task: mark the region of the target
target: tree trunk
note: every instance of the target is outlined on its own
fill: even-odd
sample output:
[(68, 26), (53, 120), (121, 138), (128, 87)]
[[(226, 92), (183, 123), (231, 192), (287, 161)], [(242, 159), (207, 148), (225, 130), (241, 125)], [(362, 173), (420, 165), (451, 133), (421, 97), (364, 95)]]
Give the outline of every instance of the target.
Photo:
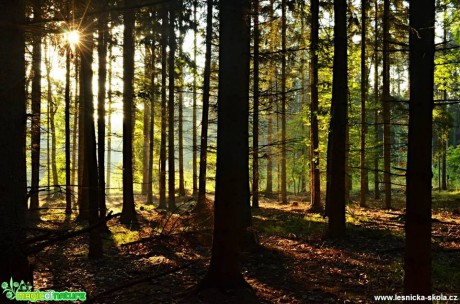
[[(193, 187), (192, 194), (194, 198), (198, 192), (198, 185), (197, 180), (198, 176), (197, 159), (197, 79), (198, 75), (197, 70), (197, 66), (193, 70), (193, 114), (192, 122), (193, 126), (192, 137), (192, 169)], [(197, 29), (194, 30), (193, 55), (193, 61), (196, 65), (197, 59)], [(193, 5), (193, 18), (195, 25), (197, 22), (197, 7), (198, 5), (197, 0), (195, 0)]]
[[(126, 223), (130, 223), (136, 221), (136, 215), (133, 191), (133, 115), (134, 107), (133, 103), (134, 91), (133, 85), (134, 77), (134, 58), (135, 54), (134, 43), (134, 36), (135, 14), (134, 10), (129, 9), (124, 12), (123, 55), (123, 136), (123, 202), (122, 213), (120, 221)], [(125, 0), (125, 5), (129, 6), (129, 1)]]
[[(2, 22), (9, 25), (0, 27), (0, 87), (0, 141), (2, 148), (0, 152), (0, 185), (1, 189), (0, 220), (0, 267), (0, 282), (9, 282), (11, 277), (16, 281), (32, 281), (32, 275), (27, 258), (18, 246), (25, 240), (22, 230), (27, 203), (26, 195), (27, 191), (25, 143), (26, 122), (25, 117), (26, 112), (25, 79), (25, 65), (24, 61), (25, 49), (24, 29), (25, 15), (24, 1), (18, 0), (16, 1), (0, 1), (0, 13)], [(6, 301), (3, 295), (1, 301)]]
[(383, 92), (382, 96), (383, 112), (383, 122), (384, 126), (383, 137), (384, 159), (384, 178), (383, 182), (385, 187), (385, 208), (390, 209), (391, 207), (391, 142), (390, 99), (389, 58), (389, 42), (390, 38), (389, 31), (389, 18), (390, 0), (384, 0), (383, 27), (384, 38), (383, 43)]
[[(156, 72), (155, 64), (156, 66), (156, 54), (155, 43), (152, 42), (151, 47), (151, 63), (150, 61), (151, 66), (150, 71), (151, 71), (150, 82), (150, 90), (151, 94), (150, 97), (150, 101), (149, 140), (148, 178), (147, 197), (147, 204), (153, 204), (153, 173), (154, 151), (154, 134), (155, 112), (156, 88), (155, 80)], [(153, 16), (156, 16), (156, 11), (152, 10)]]
[(159, 193), (159, 208), (164, 209), (167, 207), (166, 202), (166, 129), (167, 101), (166, 91), (167, 69), (167, 51), (168, 17), (167, 9), (164, 6), (161, 10), (162, 27), (161, 44), (161, 56), (162, 76), (161, 99), (161, 135), (160, 160)]
[(179, 195), (183, 197), (186, 195), (185, 188), (184, 169), (183, 140), (183, 91), (184, 85), (183, 56), (184, 27), (183, 26), (183, 14), (182, 10), (184, 9), (183, 5), (183, 1), (181, 0), (179, 4), (179, 30), (180, 34), (179, 39), (179, 56), (180, 60), (178, 64), (179, 71), (178, 100), (179, 105), (178, 114), (178, 128), (179, 152), (178, 150), (179, 158)]
[(259, 22), (259, 0), (253, 0), (254, 20), (254, 63), (254, 73), (253, 77), (254, 85), (254, 95), (253, 104), (254, 108), (253, 117), (253, 165), (252, 198), (252, 207), (257, 208), (259, 207), (259, 45), (260, 41)]
[(345, 235), (345, 188), (346, 170), (345, 166), (346, 158), (347, 109), (347, 34), (346, 18), (347, 2), (344, 0), (339, 0), (334, 2), (334, 51), (333, 74), (333, 83), (331, 109), (331, 121), (330, 152), (328, 160), (330, 163), (330, 179), (328, 195), (330, 194), (328, 212), (329, 219), (328, 234), (332, 237), (339, 237)]
[(366, 57), (366, 43), (367, 9), (366, 0), (361, 0), (361, 14), (362, 12), (361, 21), (361, 123), (360, 150), (360, 185), (361, 183), (360, 192), (360, 206), (365, 208), (366, 204), (366, 198), (368, 190), (368, 173), (366, 159), (366, 143), (367, 123), (366, 112), (367, 90), (367, 80)]
[(66, 209), (65, 211), (68, 216), (72, 213), (71, 183), (71, 166), (70, 133), (71, 132), (70, 127), (70, 77), (71, 49), (69, 44), (67, 41), (66, 50), (66, 62), (65, 91), (65, 181), (66, 203)]
[(198, 200), (196, 209), (199, 210), (206, 204), (206, 193), (207, 149), (209, 110), (210, 84), (211, 68), (212, 35), (213, 7), (213, 1), (208, 1), (207, 6), (206, 45), (205, 62), (204, 73), (203, 88), (202, 111), (201, 133), (200, 148), (199, 184)]
[[(99, 202), (98, 198), (99, 192), (97, 161), (97, 153), (95, 133), (94, 111), (92, 83), (93, 78), (92, 71), (92, 65), (93, 59), (92, 52), (94, 43), (92, 36), (87, 34), (92, 32), (92, 22), (91, 17), (85, 17), (82, 21), (83, 26), (87, 31), (80, 42), (79, 49), (81, 61), (81, 74), (80, 72), (81, 82), (80, 100), (85, 112), (83, 122), (83, 128), (81, 131), (85, 139), (83, 149), (82, 187), (84, 190), (84, 194), (89, 203), (89, 224), (94, 226), (99, 220)], [(90, 234), (88, 258), (98, 258), (102, 257), (102, 242), (99, 229), (93, 229)], [(90, 0), (86, 0), (86, 3), (81, 3), (79, 8), (80, 12), (84, 11), (90, 7)]]
[(286, 101), (286, 38), (286, 0), (282, 0), (282, 17), (281, 36), (282, 42), (281, 75), (281, 204), (287, 204), (286, 166)]
[(175, 76), (175, 62), (176, 40), (174, 23), (175, 21), (175, 12), (176, 8), (174, 4), (170, 6), (169, 15), (170, 15), (169, 22), (169, 88), (168, 111), (168, 209), (173, 212), (176, 208), (175, 199), (175, 155), (174, 134), (175, 104), (174, 106)]
[(106, 89), (107, 67), (107, 34), (108, 30), (107, 21), (107, 15), (103, 13), (99, 15), (98, 26), (98, 60), (99, 64), (98, 73), (98, 119), (97, 123), (98, 133), (98, 166), (99, 186), (98, 193), (100, 218), (104, 218), (106, 215), (107, 206), (106, 208), (105, 179), (105, 141), (106, 113), (105, 109), (106, 99)]
[(374, 5), (375, 14), (374, 39), (374, 100), (375, 104), (374, 117), (374, 145), (375, 149), (374, 156), (374, 200), (380, 199), (379, 182), (379, 160), (380, 156), (379, 137), (379, 113), (378, 109), (379, 101), (379, 77), (378, 68), (379, 64), (378, 45), (378, 0), (375, 0)]
[[(40, 162), (41, 122), (41, 81), (42, 77), (41, 73), (42, 53), (41, 49), (42, 43), (42, 33), (39, 31), (34, 31), (33, 36), (32, 70), (33, 71), (32, 82), (32, 91), (31, 95), (32, 111), (31, 144), (31, 172), (30, 209), (33, 210), (39, 208), (39, 200)], [(32, 2), (34, 15), (34, 22), (40, 22), (42, 13), (41, 0), (35, 0)]]
[[(242, 275), (239, 256), (241, 239), (245, 231), (245, 218), (250, 207), (249, 174), (248, 166), (249, 160), (248, 127), (249, 105), (249, 41), (250, 37), (248, 16), (249, 12), (249, 0), (220, 0), (220, 7), (219, 80), (218, 111), (218, 123), (216, 189), (214, 216), (214, 233), (211, 260), (207, 274), (201, 284), (201, 288), (236, 289), (244, 288), (248, 286)], [(235, 149), (240, 153), (234, 153)]]
[(404, 294), (415, 294), (427, 296), (431, 294), (432, 285), (431, 274), (431, 218), (432, 192), (431, 188), (432, 180), (432, 123), (434, 72), (434, 41), (435, 1), (429, 0), (421, 0), (419, 1), (411, 1), (409, 10), (410, 18), (410, 27), (415, 30), (410, 32), (409, 45), (410, 45), (409, 60), (410, 89), (409, 118), (409, 132), (407, 178), (407, 194), (406, 221), (405, 225), (406, 239), (404, 266), (405, 273), (404, 280)]
[[(112, 93), (113, 95), (112, 88), (112, 65), (113, 45), (112, 43), (108, 44), (109, 49), (108, 78), (108, 98), (107, 133), (107, 151), (106, 174), (106, 196), (110, 195), (111, 189), (111, 175), (112, 153)], [(110, 41), (112, 38), (112, 34), (110, 30), (107, 41)]]
[[(442, 190), (448, 190), (447, 177), (447, 145), (448, 143), (447, 138), (443, 137), (445, 136), (443, 134), (441, 142), (442, 150)], [(446, 137), (448, 136), (446, 135), (445, 135)]]
[(312, 206), (310, 211), (313, 212), (319, 213), (323, 211), (323, 207), (321, 203), (320, 181), (319, 156), (319, 139), (318, 116), (318, 51), (319, 29), (319, 0), (311, 0), (311, 31), (310, 54), (311, 58), (310, 67), (310, 108), (311, 116), (310, 139), (310, 197)]
[(79, 110), (80, 106), (79, 99), (79, 78), (78, 65), (79, 67), (78, 60), (78, 52), (76, 52), (75, 57), (75, 64), (74, 62), (75, 70), (75, 91), (74, 95), (75, 97), (74, 110), (73, 129), (72, 144), (73, 142), (72, 149), (72, 160), (71, 162), (72, 166), (71, 179), (72, 191), (74, 195), (74, 203), (75, 201), (75, 193), (79, 193), (79, 190), (75, 191), (77, 182), (76, 180), (77, 166), (78, 166), (77, 161), (77, 151), (78, 143), (79, 139), (77, 138), (79, 130)]

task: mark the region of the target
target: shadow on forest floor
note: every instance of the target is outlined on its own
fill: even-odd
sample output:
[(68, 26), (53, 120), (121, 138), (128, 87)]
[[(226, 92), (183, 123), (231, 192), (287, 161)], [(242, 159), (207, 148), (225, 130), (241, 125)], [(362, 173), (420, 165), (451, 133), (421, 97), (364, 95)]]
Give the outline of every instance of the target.
[[(347, 236), (340, 241), (324, 238), (328, 220), (317, 214), (305, 214), (306, 204), (301, 202), (284, 205), (268, 200), (263, 200), (259, 209), (253, 210), (253, 224), (261, 244), (260, 250), (253, 253), (244, 253), (242, 257), (244, 274), (262, 303), (373, 303), (373, 296), (399, 293), (402, 289), (404, 240), (403, 224), (404, 218), (401, 207), (396, 203), (395, 210), (387, 211), (376, 208), (379, 202), (371, 202), (369, 208), (361, 208), (351, 204), (347, 209)], [(205, 274), (211, 246), (210, 221), (194, 217), (185, 204), (174, 214), (140, 203), (138, 213), (139, 229), (131, 230), (114, 219), (108, 222), (110, 233), (104, 235), (104, 259), (88, 260), (88, 237), (84, 235), (59, 243), (38, 254), (35, 275), (36, 287), (45, 290), (86, 290), (90, 298), (116, 286), (122, 286), (133, 280), (150, 276), (190, 263), (188, 267), (164, 276), (115, 291), (106, 296), (97, 298), (97, 303), (178, 303), (184, 299), (185, 292), (197, 284)], [(435, 293), (453, 294), (460, 285), (460, 254), (460, 217), (452, 212), (459, 201), (447, 196), (439, 198), (434, 212), (433, 233), (433, 280)], [(83, 226), (72, 219), (66, 221), (62, 213), (47, 212), (34, 226), (46, 229), (77, 229)], [(206, 222), (208, 226), (202, 227), (201, 222)], [(117, 206), (115, 201), (112, 208)]]

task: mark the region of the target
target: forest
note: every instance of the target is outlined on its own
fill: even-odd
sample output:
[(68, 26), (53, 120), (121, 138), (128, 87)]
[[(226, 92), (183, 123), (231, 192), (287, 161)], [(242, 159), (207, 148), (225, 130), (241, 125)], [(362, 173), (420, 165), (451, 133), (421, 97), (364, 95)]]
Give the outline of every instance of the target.
[(456, 303), (460, 297), (460, 0), (207, 0), (1, 0), (0, 5), (0, 303), (41, 302), (124, 303)]

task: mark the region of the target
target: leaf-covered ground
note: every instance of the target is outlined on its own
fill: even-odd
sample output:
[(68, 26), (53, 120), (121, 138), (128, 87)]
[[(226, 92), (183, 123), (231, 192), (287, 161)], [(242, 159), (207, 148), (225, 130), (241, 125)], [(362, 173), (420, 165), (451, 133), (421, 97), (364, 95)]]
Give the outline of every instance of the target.
[[(351, 204), (347, 208), (347, 236), (339, 241), (323, 237), (328, 221), (319, 215), (304, 213), (308, 205), (302, 197), (291, 197), (290, 205), (282, 205), (275, 201), (266, 199), (261, 202), (261, 208), (253, 211), (253, 224), (260, 246), (259, 250), (242, 255), (243, 272), (261, 303), (373, 303), (373, 295), (393, 295), (402, 291), (404, 239), (404, 220), (402, 199), (395, 199), (393, 210), (381, 210), (382, 202), (370, 202), (368, 209)], [(210, 255), (212, 219), (206, 214), (195, 215), (188, 209), (190, 202), (184, 201), (177, 215), (156, 211), (153, 207), (139, 204), (139, 225), (126, 226), (119, 224), (118, 219), (108, 221), (109, 232), (103, 234), (105, 252), (103, 260), (88, 260), (88, 236), (82, 235), (53, 245), (37, 255), (34, 277), (36, 289), (61, 291), (66, 290), (85, 290), (93, 303), (207, 303), (212, 299), (217, 303), (223, 303), (224, 299), (233, 299), (231, 294), (224, 298), (217, 296), (191, 296), (190, 292), (204, 276)], [(435, 193), (433, 216), (433, 274), (434, 294), (460, 295), (460, 194), (446, 193)], [(31, 223), (31, 237), (54, 231), (64, 232), (85, 227), (71, 218), (66, 220), (59, 209), (50, 209), (42, 213), (41, 220)], [(111, 210), (119, 208), (119, 199), (112, 197)], [(59, 203), (47, 203), (51, 208)]]

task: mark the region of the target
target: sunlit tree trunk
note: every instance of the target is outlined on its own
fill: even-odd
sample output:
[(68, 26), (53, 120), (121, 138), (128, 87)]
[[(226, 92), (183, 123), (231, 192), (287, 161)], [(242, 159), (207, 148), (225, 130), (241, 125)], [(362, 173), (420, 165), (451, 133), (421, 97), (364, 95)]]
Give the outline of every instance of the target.
[[(195, 198), (198, 192), (198, 185), (197, 181), (198, 176), (197, 159), (197, 97), (197, 77), (198, 79), (197, 66), (193, 71), (193, 102), (192, 109), (193, 113), (192, 122), (193, 126), (192, 135), (192, 175), (193, 181), (192, 180), (193, 187), (192, 194)], [(193, 60), (196, 65), (197, 61), (197, 29), (194, 30), (193, 55)], [(195, 25), (197, 22), (197, 7), (198, 5), (197, 0), (195, 0), (193, 5), (193, 18)]]
[(108, 43), (109, 53), (108, 58), (109, 58), (108, 67), (108, 92), (107, 96), (108, 100), (107, 126), (107, 150), (106, 173), (106, 196), (110, 195), (111, 189), (111, 175), (112, 153), (112, 101), (112, 94), (113, 96), (112, 87), (112, 69), (113, 43), (109, 43), (110, 42), (112, 34), (110, 29), (107, 41)]
[(333, 74), (333, 82), (331, 112), (331, 133), (329, 146), (330, 150), (328, 161), (330, 164), (330, 182), (328, 186), (331, 190), (326, 194), (330, 195), (328, 211), (329, 221), (328, 230), (328, 234), (333, 237), (339, 237), (345, 235), (345, 188), (346, 170), (345, 166), (346, 160), (347, 107), (347, 80), (347, 33), (346, 18), (347, 2), (344, 0), (334, 1), (334, 51)]
[(432, 136), (434, 69), (435, 1), (431, 0), (410, 1), (409, 13), (410, 27), (415, 30), (410, 32), (409, 41), (410, 48), (409, 57), (410, 93), (409, 114), (408, 161), (407, 170), (407, 198), (405, 230), (406, 234), (406, 239), (404, 265), (404, 293), (428, 296), (432, 290), (431, 233), (432, 177)]
[(169, 83), (168, 116), (168, 208), (171, 212), (176, 209), (175, 198), (175, 156), (174, 133), (175, 107), (174, 103), (175, 97), (175, 58), (176, 44), (175, 25), (174, 27), (175, 19), (175, 12), (176, 8), (174, 4), (170, 6), (169, 15), (169, 64)]
[(78, 52), (76, 52), (74, 65), (75, 67), (75, 77), (74, 84), (75, 82), (74, 95), (74, 116), (73, 123), (72, 146), (72, 158), (71, 162), (72, 166), (71, 177), (72, 191), (74, 195), (73, 200), (75, 203), (75, 194), (80, 193), (76, 186), (77, 182), (76, 178), (78, 169), (77, 158), (77, 148), (79, 144), (79, 139), (77, 138), (79, 130), (79, 112), (80, 108), (79, 97), (79, 68)]
[[(150, 109), (149, 132), (149, 140), (148, 171), (147, 204), (153, 204), (153, 173), (154, 151), (154, 134), (155, 112), (156, 90), (155, 75), (156, 77), (156, 52), (155, 43), (152, 41), (150, 53), (151, 58), (150, 63), (151, 64), (150, 69), (151, 74), (150, 77)], [(156, 17), (156, 11), (152, 9), (152, 15)]]
[(168, 29), (168, 15), (166, 7), (162, 7), (161, 10), (162, 30), (161, 39), (161, 68), (162, 72), (161, 89), (161, 133), (160, 154), (159, 199), (159, 208), (164, 209), (167, 207), (166, 202), (166, 129), (167, 101), (166, 91), (167, 71), (167, 45), (168, 37), (167, 39)]
[(375, 0), (374, 5), (375, 14), (374, 17), (375, 21), (374, 26), (374, 101), (375, 105), (374, 116), (374, 145), (375, 149), (374, 156), (374, 199), (376, 200), (380, 198), (379, 183), (379, 160), (380, 156), (379, 137), (379, 112), (378, 108), (379, 104), (379, 75), (378, 68), (379, 70), (378, 31), (378, 0)]
[(179, 41), (179, 61), (178, 66), (179, 70), (178, 89), (178, 102), (179, 106), (178, 111), (178, 137), (179, 145), (178, 149), (179, 159), (179, 196), (185, 196), (184, 163), (183, 145), (184, 141), (183, 136), (183, 96), (184, 82), (183, 57), (184, 28), (183, 25), (183, 1), (181, 0), (179, 3), (179, 34), (180, 32)]
[[(135, 13), (133, 9), (129, 9), (124, 12), (123, 52), (123, 202), (122, 215), (120, 220), (125, 223), (129, 223), (136, 220), (136, 215), (133, 191), (133, 130), (134, 124), (133, 119), (134, 109), (133, 100), (134, 90), (133, 86), (134, 76), (134, 56), (135, 58), (134, 37)], [(129, 1), (125, 0), (125, 5), (129, 6)]]
[(366, 198), (368, 190), (368, 172), (366, 158), (366, 143), (367, 123), (366, 112), (367, 90), (367, 81), (366, 54), (366, 39), (367, 13), (367, 9), (366, 0), (362, 0), (361, 3), (361, 115), (360, 158), (360, 206), (366, 206)]

